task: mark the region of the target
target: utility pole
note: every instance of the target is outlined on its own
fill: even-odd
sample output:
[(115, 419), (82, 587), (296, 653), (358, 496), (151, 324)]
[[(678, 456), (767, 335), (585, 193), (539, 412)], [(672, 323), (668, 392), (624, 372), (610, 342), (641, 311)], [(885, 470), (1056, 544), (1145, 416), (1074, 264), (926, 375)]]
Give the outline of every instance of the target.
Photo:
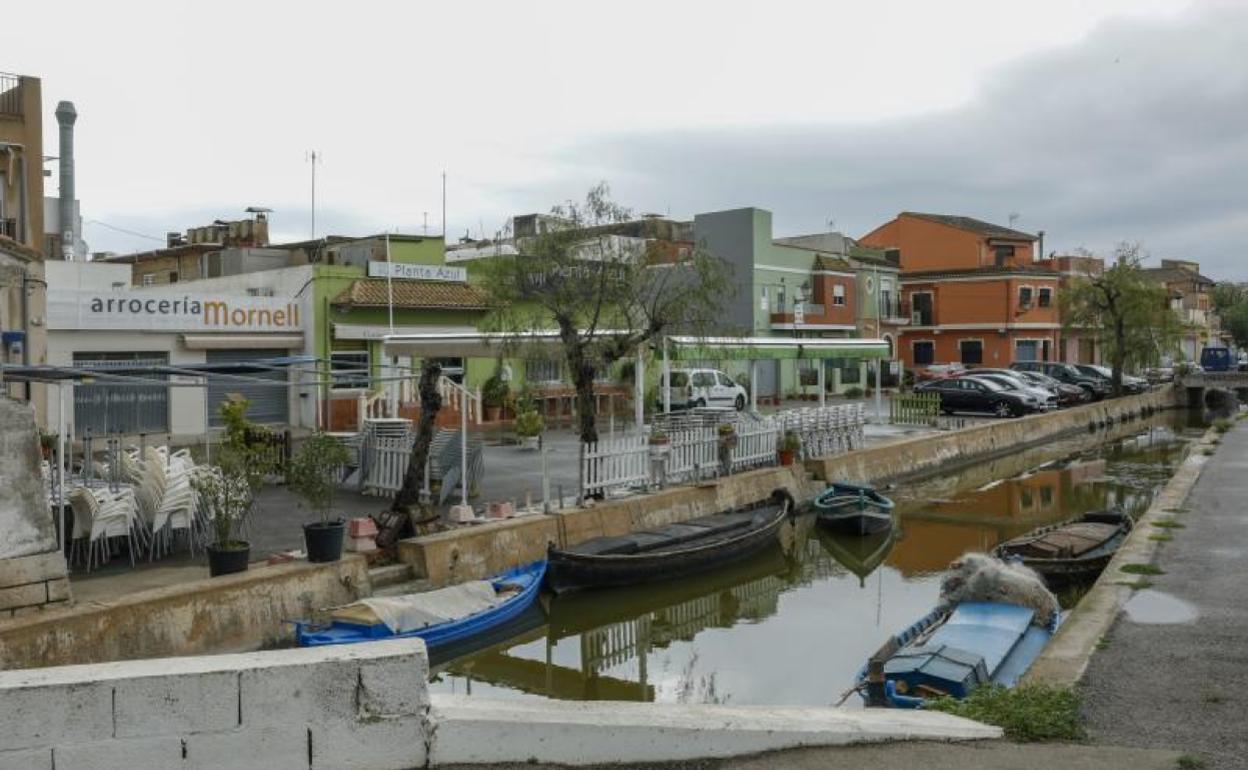
[(314, 241), (316, 237), (316, 167), (322, 156), (314, 149), (305, 154), (305, 160), (309, 161), (311, 165), (311, 237)]
[(446, 245), (446, 205), (447, 175), (445, 171), (442, 174), (442, 236), (444, 240), (444, 250)]

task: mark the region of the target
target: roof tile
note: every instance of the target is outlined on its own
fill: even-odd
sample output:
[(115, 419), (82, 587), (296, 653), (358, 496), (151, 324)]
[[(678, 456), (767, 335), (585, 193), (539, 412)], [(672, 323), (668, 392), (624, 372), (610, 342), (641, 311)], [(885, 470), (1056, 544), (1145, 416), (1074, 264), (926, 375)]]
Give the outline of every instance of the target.
[[(435, 281), (405, 280), (395, 280), (389, 283), (393, 291), (393, 303), (395, 307), (408, 308), (426, 308), (468, 310), (484, 310), (490, 307), (488, 295), (478, 287), (467, 284)], [(362, 279), (355, 282), (336, 296), (331, 303), (337, 306), (384, 307), (389, 306), (390, 292), (387, 281), (382, 279)]]

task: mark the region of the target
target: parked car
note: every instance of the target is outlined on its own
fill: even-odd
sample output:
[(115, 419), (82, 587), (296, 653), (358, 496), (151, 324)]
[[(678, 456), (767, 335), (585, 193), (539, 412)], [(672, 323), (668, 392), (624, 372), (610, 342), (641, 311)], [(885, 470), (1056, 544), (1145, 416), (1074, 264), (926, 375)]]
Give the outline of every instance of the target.
[(948, 364), (932, 364), (920, 369), (916, 369), (916, 380), (923, 381), (936, 380), (959, 376), (967, 371), (964, 365), (955, 362)]
[(1087, 376), (1070, 364), (1054, 362), (1031, 361), (1013, 363), (1009, 368), (1019, 371), (1031, 371), (1043, 373), (1061, 382), (1077, 386), (1087, 391), (1092, 400), (1100, 400), (1109, 395), (1110, 389), (1102, 379)]
[[(1112, 368), (1097, 365), (1077, 364), (1075, 367), (1081, 372), (1090, 376), (1100, 376), (1112, 388)], [(1136, 394), (1144, 392), (1149, 386), (1147, 380), (1124, 373), (1122, 378), (1124, 391), (1129, 394)]]
[(1004, 374), (993, 369), (972, 369), (964, 375), (976, 379), (987, 379), (1000, 385), (1011, 391), (1022, 393), (1035, 411), (1039, 412), (1057, 408), (1057, 393), (1028, 382), (1016, 372), (1006, 370)]
[(947, 414), (960, 411), (985, 412), (1001, 417), (1019, 416), (1028, 413), (1032, 408), (1021, 393), (1009, 390), (994, 382), (982, 378), (959, 377), (928, 381), (916, 386), (915, 391), (925, 393), (937, 393), (941, 399), (941, 411)]
[(1092, 398), (1089, 392), (1080, 387), (1061, 382), (1045, 374), (1029, 371), (1019, 371), (1015, 373), (1025, 377), (1030, 381), (1054, 391), (1058, 398), (1059, 404), (1065, 406), (1086, 402)]
[(1229, 348), (1218, 346), (1208, 346), (1201, 349), (1200, 364), (1205, 371), (1231, 371), (1236, 368)]
[[(739, 411), (744, 410), (748, 401), (748, 394), (745, 388), (721, 371), (710, 369), (673, 369), (670, 373), (670, 406), (675, 409), (698, 408), (711, 406), (734, 408)], [(659, 408), (663, 406), (664, 393), (661, 386), (659, 394)]]

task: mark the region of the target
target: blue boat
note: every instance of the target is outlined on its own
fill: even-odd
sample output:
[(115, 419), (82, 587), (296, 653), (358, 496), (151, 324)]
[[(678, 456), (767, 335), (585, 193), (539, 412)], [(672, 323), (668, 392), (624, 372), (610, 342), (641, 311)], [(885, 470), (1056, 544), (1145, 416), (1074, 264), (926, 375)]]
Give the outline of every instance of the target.
[(296, 636), (299, 647), (355, 643), (398, 638), (423, 638), (430, 649), (466, 640), (514, 620), (533, 604), (540, 592), (546, 568), (544, 560), (507, 571), (488, 580), (460, 584), (428, 592), (395, 597), (365, 599), (332, 611), (329, 622), (296, 621)]
[(819, 524), (833, 531), (843, 534), (862, 536), (884, 532), (893, 526), (893, 501), (881, 494), (874, 487), (835, 481), (816, 497), (813, 504)]
[(981, 684), (996, 684), (1009, 688), (1015, 686), (1056, 631), (1060, 617), (1044, 628), (1033, 623), (1035, 612), (1030, 608), (1010, 604), (987, 602), (964, 602), (951, 609), (937, 609), (892, 638), (872, 658), (859, 674), (860, 689), (869, 705), (921, 709), (926, 699), (947, 696), (963, 699)]

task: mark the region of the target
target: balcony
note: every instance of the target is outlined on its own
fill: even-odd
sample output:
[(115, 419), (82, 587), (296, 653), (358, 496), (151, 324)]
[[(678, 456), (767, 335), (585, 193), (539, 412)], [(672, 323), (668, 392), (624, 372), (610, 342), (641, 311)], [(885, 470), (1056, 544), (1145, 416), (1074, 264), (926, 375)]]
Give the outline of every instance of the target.
[(902, 301), (897, 298), (891, 298), (885, 297), (880, 300), (879, 316), (883, 322), (896, 325), (903, 325), (912, 323), (911, 307), (910, 303)]
[(0, 72), (0, 116), (22, 118), (23, 114), (22, 84), (20, 76), (7, 73)]

